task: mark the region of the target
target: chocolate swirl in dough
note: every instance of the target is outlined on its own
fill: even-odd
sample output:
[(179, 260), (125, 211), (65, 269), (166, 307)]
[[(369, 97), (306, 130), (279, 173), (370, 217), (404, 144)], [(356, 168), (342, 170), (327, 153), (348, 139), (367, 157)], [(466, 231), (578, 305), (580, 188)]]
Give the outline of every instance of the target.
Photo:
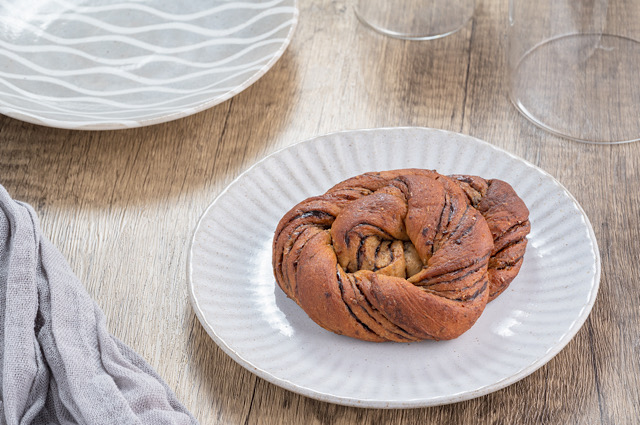
[(474, 324), (489, 301), (502, 293), (517, 274), (522, 263), (529, 226), (527, 207), (507, 183), (473, 176), (444, 176), (430, 170), (406, 169), (364, 174), (351, 178), (333, 187), (323, 195), (309, 198), (298, 204), (282, 218), (276, 230), (273, 245), (273, 267), (277, 283), (317, 324), (330, 331), (364, 340), (407, 342), (426, 339), (452, 339), (462, 334)]

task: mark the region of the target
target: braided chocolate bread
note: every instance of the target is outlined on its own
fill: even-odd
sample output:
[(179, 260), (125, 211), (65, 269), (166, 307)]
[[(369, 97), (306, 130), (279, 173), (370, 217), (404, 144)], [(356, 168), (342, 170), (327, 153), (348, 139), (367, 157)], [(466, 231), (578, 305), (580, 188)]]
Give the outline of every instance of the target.
[(527, 207), (506, 182), (471, 176), (445, 176), (429, 170), (405, 169), (359, 175), (341, 182), (322, 195), (306, 199), (290, 210), (277, 225), (273, 245), (273, 268), (278, 285), (291, 298), (319, 325), (333, 332), (369, 341), (388, 341), (407, 342), (428, 339), (452, 339), (467, 331), (476, 321), (488, 302), (504, 291), (519, 271), (526, 246), (526, 236), (530, 229)]

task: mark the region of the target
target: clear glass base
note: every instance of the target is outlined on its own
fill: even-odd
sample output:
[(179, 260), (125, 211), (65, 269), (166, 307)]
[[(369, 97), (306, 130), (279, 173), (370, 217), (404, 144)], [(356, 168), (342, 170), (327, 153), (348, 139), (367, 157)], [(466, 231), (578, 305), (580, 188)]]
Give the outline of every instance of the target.
[(355, 13), (360, 22), (366, 26), (380, 33), (391, 37), (409, 40), (430, 40), (445, 37), (458, 31), (466, 25), (473, 16), (475, 9), (475, 0), (403, 0), (399, 1), (379, 0), (360, 0), (355, 9)]
[(527, 52), (511, 69), (509, 91), (511, 100), (524, 116), (535, 124), (556, 135), (583, 142), (606, 144), (622, 143), (640, 140), (640, 72), (638, 66), (640, 62), (640, 43), (633, 39), (607, 34), (571, 34), (544, 41)]

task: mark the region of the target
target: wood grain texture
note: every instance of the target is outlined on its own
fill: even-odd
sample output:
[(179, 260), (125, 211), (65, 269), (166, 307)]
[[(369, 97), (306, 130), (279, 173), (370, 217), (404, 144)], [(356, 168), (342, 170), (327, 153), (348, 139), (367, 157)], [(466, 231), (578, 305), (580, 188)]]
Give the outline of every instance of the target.
[[(506, 2), (480, 1), (475, 18), (460, 33), (430, 42), (409, 42), (385, 38), (357, 24), (350, 1), (300, 1), (300, 21), (292, 43), (279, 62), (259, 81), (229, 101), (190, 117), (146, 128), (99, 132), (71, 131), (42, 127), (0, 116), (0, 182), (17, 199), (31, 203), (39, 214), (44, 233), (58, 246), (105, 313), (110, 330), (148, 360), (202, 424), (589, 424), (634, 424), (640, 416), (640, 224), (640, 192), (640, 143), (598, 147), (559, 139), (536, 128), (517, 113), (506, 97)], [(266, 154), (309, 137), (338, 130), (408, 125), (442, 128), (476, 136), (524, 158), (552, 174), (573, 193), (590, 218), (601, 248), (603, 274), (599, 296), (589, 319), (571, 343), (539, 371), (511, 386), (480, 398), (451, 405), (424, 409), (390, 410), (359, 409), (327, 404), (291, 393), (252, 375), (225, 355), (206, 334), (189, 305), (186, 287), (187, 251), (195, 224), (207, 205), (235, 177)]]

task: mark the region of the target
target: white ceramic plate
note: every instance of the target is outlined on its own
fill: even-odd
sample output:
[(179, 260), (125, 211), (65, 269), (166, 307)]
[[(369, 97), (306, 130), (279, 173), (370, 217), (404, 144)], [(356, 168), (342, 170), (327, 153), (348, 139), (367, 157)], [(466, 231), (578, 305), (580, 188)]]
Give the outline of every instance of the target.
[(148, 0), (0, 0), (0, 113), (29, 122), (48, 126), (73, 129), (111, 129), (144, 126), (184, 117), (221, 103), (248, 87), (270, 69), (288, 46), (297, 22), (297, 0), (200, 0), (178, 1)]
[[(384, 408), (419, 407), (455, 402), (483, 395), (518, 381), (546, 363), (568, 343), (587, 318), (596, 297), (600, 276), (600, 259), (593, 229), (579, 204), (553, 177), (531, 164), (485, 142), (459, 134), (423, 128), (399, 128), (344, 132), (327, 135), (288, 147), (260, 161), (230, 184), (204, 213), (194, 233), (188, 266), (189, 287), (193, 307), (204, 328), (222, 349), (244, 367), (272, 383), (316, 399), (353, 406)], [(530, 209), (532, 228), (522, 270), (504, 294), (489, 304), (473, 328), (453, 341), (409, 343), (370, 343), (336, 335), (316, 326), (294, 302), (286, 298), (274, 281), (271, 264), (271, 240), (278, 221), (292, 206), (309, 196), (323, 193), (337, 182), (364, 172), (407, 167), (434, 169), (444, 174), (463, 173), (501, 179), (511, 183)]]

